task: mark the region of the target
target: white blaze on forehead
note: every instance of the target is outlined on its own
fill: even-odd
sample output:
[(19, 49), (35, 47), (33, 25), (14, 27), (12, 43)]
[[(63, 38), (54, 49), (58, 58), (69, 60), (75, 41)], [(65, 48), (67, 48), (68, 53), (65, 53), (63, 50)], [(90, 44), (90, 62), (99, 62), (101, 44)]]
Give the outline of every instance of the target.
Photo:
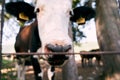
[(69, 20), (70, 16), (69, 13), (72, 8), (71, 9), (72, 3), (71, 1), (73, 0), (37, 0), (36, 9), (39, 8), (40, 12), (37, 13), (38, 24), (39, 30), (39, 34), (42, 42), (42, 46), (43, 45), (53, 42), (54, 44), (54, 41), (60, 41), (64, 43), (70, 45), (68, 44), (72, 44), (72, 42), (69, 36), (68, 35)]

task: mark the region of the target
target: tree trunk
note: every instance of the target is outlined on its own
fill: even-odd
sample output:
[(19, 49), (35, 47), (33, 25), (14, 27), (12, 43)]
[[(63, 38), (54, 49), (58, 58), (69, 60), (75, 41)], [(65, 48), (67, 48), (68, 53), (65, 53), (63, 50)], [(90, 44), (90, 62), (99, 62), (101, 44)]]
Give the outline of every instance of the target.
[[(96, 12), (96, 24), (97, 32), (98, 42), (101, 50), (104, 51), (119, 51), (120, 49), (120, 16), (118, 11), (118, 7), (116, 1), (117, 0), (96, 0), (96, 7), (97, 5)], [(102, 77), (101, 75), (100, 79), (96, 79), (98, 80), (120, 80), (120, 55), (112, 54), (114, 55), (103, 55), (103, 61), (104, 67)]]
[(63, 66), (63, 70), (62, 73), (63, 79), (61, 80), (78, 80), (78, 74), (77, 70), (78, 72), (77, 68), (77, 64), (76, 66), (74, 55), (71, 55), (67, 63)]
[[(0, 71), (2, 67), (2, 35), (4, 23), (4, 8), (5, 0), (2, 0), (2, 9), (0, 15), (1, 13), (0, 26)], [(0, 72), (0, 80), (1, 80), (1, 70)]]
[[(62, 69), (62, 75), (63, 79), (61, 80), (78, 80), (78, 74), (77, 65), (75, 61), (75, 56), (74, 55), (70, 55), (69, 59), (65, 64)], [(72, 30), (72, 25), (71, 23), (68, 25), (71, 26), (71, 27), (69, 27), (68, 31), (70, 33), (68, 33), (71, 38), (72, 39), (73, 39), (73, 35), (71, 34), (73, 34)], [(70, 51), (72, 52), (75, 50)], [(73, 45), (73, 47), (74, 47), (74, 46)]]

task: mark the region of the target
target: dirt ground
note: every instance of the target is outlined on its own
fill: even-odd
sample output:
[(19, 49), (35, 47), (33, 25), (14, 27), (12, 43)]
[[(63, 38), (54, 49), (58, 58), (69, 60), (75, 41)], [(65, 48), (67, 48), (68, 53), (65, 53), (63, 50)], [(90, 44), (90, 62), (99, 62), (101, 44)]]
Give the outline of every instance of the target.
[[(102, 68), (102, 61), (99, 66), (95, 61), (96, 60), (92, 61), (94, 63), (92, 64), (87, 64), (83, 67), (81, 64), (81, 61), (76, 61), (76, 63), (78, 67), (78, 72), (79, 78), (78, 76), (79, 80), (96, 80), (94, 78), (101, 74)], [(34, 76), (33, 71), (31, 66), (30, 65), (26, 72), (26, 80), (34, 80)], [(55, 69), (55, 80), (62, 80), (62, 68), (58, 67), (56, 68)], [(42, 80), (48, 80), (47, 74), (47, 70), (49, 67), (49, 65), (45, 62), (41, 62), (41, 66), (44, 72), (44, 79)]]
[[(102, 60), (98, 66), (98, 64), (95, 59), (92, 60), (92, 64), (90, 60), (89, 65), (87, 60), (86, 63), (84, 66), (82, 66), (81, 61), (78, 57), (78, 61), (77, 59), (76, 62), (78, 69), (78, 76), (79, 80), (96, 80), (94, 78), (100, 75), (102, 70), (102, 64), (103, 66), (102, 62)], [(43, 77), (44, 79), (42, 80), (48, 80), (47, 73), (47, 71), (50, 66), (46, 61), (40, 61), (40, 64), (42, 69), (44, 73)], [(29, 66), (25, 69), (27, 69), (26, 72), (26, 80), (34, 80), (34, 74), (32, 66)], [(62, 67), (56, 67), (55, 70), (55, 80), (62, 80)], [(7, 78), (8, 79), (1, 79), (4, 80), (16, 80), (16, 78), (12, 79), (14, 78), (11, 78), (11, 74), (7, 74), (9, 73), (7, 72), (5, 73), (8, 75)], [(13, 76), (13, 73), (16, 72), (15, 65), (15, 61), (12, 65), (11, 62), (9, 66), (6, 67), (12, 66), (10, 67), (14, 68), (13, 72), (12, 73)]]

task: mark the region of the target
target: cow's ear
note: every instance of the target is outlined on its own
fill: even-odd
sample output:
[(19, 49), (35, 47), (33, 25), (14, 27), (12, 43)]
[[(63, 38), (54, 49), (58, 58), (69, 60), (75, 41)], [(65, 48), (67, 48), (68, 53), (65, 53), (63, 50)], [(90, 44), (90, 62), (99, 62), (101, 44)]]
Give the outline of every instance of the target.
[(7, 12), (12, 15), (16, 17), (17, 17), (18, 20), (21, 20), (25, 21), (29, 19), (32, 19), (36, 17), (36, 14), (34, 12), (34, 6), (30, 5), (30, 4), (23, 1), (19, 1), (17, 2), (10, 2), (5, 4), (5, 6), (6, 12)]
[(96, 17), (95, 16), (95, 12), (92, 8), (84, 6), (79, 6), (81, 7), (75, 7), (77, 8), (73, 9), (73, 13), (74, 13), (70, 18), (71, 21), (74, 22), (78, 23), (79, 25), (84, 24), (85, 24), (86, 21), (91, 19), (92, 18)]

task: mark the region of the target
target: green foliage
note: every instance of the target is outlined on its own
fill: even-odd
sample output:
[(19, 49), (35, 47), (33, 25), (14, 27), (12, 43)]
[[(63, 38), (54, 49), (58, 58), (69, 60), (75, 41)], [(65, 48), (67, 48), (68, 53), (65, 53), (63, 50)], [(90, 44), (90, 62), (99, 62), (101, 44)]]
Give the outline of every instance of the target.
[(2, 77), (1, 80), (16, 80), (16, 75), (12, 74), (16, 71), (13, 71), (12, 68), (14, 68), (14, 61), (2, 59), (2, 69), (0, 70), (4, 69), (8, 70), (6, 69), (12, 69), (9, 71), (6, 72), (8, 73), (2, 73)]
[(5, 68), (12, 68), (13, 66), (12, 67), (13, 61), (3, 59), (2, 62), (2, 69)]
[(72, 7), (75, 8), (78, 3), (81, 1), (79, 0), (73, 0), (73, 4)]

